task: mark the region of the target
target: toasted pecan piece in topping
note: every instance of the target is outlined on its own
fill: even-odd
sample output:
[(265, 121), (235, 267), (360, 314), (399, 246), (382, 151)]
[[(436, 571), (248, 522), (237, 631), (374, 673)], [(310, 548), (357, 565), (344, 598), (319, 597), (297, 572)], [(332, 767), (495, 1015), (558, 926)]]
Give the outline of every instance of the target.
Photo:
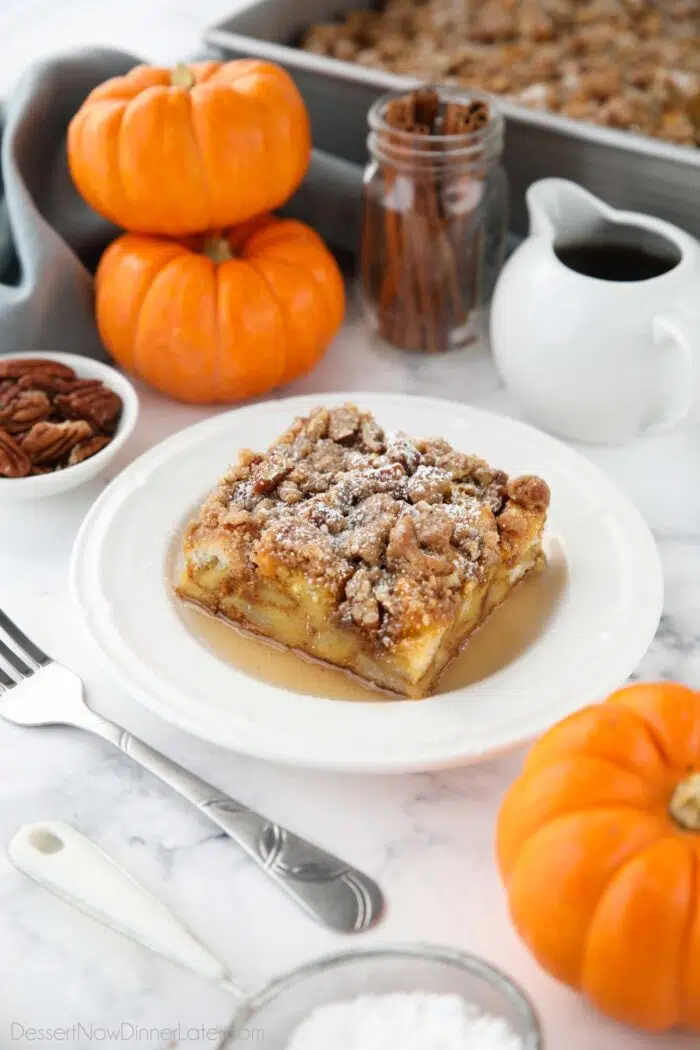
[(425, 465), (432, 466), (443, 465), (440, 461), (455, 453), (452, 447), (446, 440), (439, 438), (423, 438), (415, 441), (415, 446), (421, 454), (420, 461)]
[(415, 507), (414, 520), (415, 528), (418, 539), (422, 547), (438, 553), (447, 553), (450, 549), (450, 545), (455, 529), (455, 522), (441, 506), (434, 506), (427, 503), (420, 503)]
[(0, 476), (7, 478), (19, 478), (28, 476), (32, 469), (32, 462), (27, 454), (7, 431), (0, 429)]
[(324, 474), (335, 474), (347, 470), (349, 465), (348, 461), (352, 455), (351, 450), (329, 439), (320, 439), (311, 449), (302, 461), (300, 466)]
[(385, 448), (384, 432), (382, 429), (371, 416), (365, 416), (362, 420), (360, 427), (360, 435), (362, 444), (367, 451), (379, 453), (383, 452)]
[(319, 408), (314, 411), (310, 415), (307, 422), (300, 427), (300, 429), (310, 441), (315, 442), (328, 436), (330, 421), (330, 412), (323, 408)]
[(377, 566), (381, 564), (387, 547), (390, 532), (399, 514), (399, 505), (388, 493), (376, 493), (360, 504), (349, 519), (341, 519), (342, 527), (346, 529), (340, 544), (340, 550), (347, 559), (360, 559), (369, 566)]
[(352, 471), (340, 476), (336, 486), (337, 497), (340, 505), (349, 508), (377, 493), (388, 493), (397, 498), (402, 497), (405, 490), (406, 474), (400, 463), (392, 463), (381, 467)]
[(391, 434), (386, 437), (386, 460), (391, 463), (397, 463), (404, 467), (407, 473), (412, 474), (419, 466), (421, 462), (421, 454), (411, 440), (402, 434)]
[(348, 404), (332, 409), (329, 414), (329, 426), (328, 433), (331, 440), (343, 444), (350, 442), (360, 427), (360, 413), (355, 405)]
[(254, 465), (251, 470), (251, 479), (254, 492), (258, 494), (267, 494), (273, 491), (281, 481), (285, 479), (291, 472), (294, 464), (292, 458), (281, 449), (275, 451)]
[(452, 486), (452, 480), (449, 474), (437, 467), (419, 466), (407, 483), (408, 495), (412, 503), (424, 502), (429, 504), (440, 503), (450, 494)]
[(290, 505), (300, 502), (303, 498), (302, 492), (294, 482), (287, 479), (281, 482), (278, 487), (277, 494), (280, 500), (284, 503)]
[(386, 555), (386, 563), (389, 568), (403, 572), (408, 572), (418, 578), (425, 576), (440, 576), (449, 574), (452, 570), (452, 560), (447, 553), (433, 553), (421, 548), (415, 520), (408, 514), (402, 514), (390, 532)]
[(309, 521), (331, 535), (338, 535), (344, 531), (346, 523), (344, 515), (340, 509), (331, 501), (326, 498), (322, 494), (318, 494), (307, 501), (301, 509), (298, 515), (304, 520)]
[(333, 476), (311, 466), (305, 460), (296, 465), (289, 475), (288, 480), (296, 485), (302, 493), (308, 496), (326, 492), (332, 483)]
[(492, 478), (486, 489), (485, 496), (485, 501), (487, 505), (492, 511), (496, 515), (500, 513), (506, 500), (507, 495), (508, 475), (504, 472), (500, 470), (495, 470), (492, 475)]
[(33, 465), (55, 465), (77, 445), (93, 435), (92, 426), (85, 420), (69, 420), (58, 423), (44, 421), (37, 423), (23, 436), (21, 443), (24, 453), (30, 458)]

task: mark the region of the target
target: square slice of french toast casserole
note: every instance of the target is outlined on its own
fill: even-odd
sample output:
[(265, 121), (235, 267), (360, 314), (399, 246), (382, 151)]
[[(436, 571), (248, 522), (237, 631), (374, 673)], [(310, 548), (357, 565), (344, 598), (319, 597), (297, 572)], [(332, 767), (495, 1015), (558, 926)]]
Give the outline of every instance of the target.
[(542, 537), (550, 496), (547, 484), (535, 475), (513, 478), (437, 438), (417, 439), (384, 431), (371, 414), (349, 404), (328, 409), (319, 408), (297, 421), (264, 453), (245, 451), (206, 500), (184, 538), (184, 567), (176, 593), (239, 627), (348, 672), (379, 689), (416, 699), (434, 692), (440, 674), (494, 608), (503, 601), (522, 578), (543, 566)]

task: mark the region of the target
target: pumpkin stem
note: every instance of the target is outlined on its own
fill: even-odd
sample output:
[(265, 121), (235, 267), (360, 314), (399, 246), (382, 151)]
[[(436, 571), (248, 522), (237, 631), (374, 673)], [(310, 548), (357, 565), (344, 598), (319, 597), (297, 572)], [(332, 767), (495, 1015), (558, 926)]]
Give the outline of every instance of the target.
[(685, 830), (700, 833), (700, 773), (694, 773), (678, 785), (671, 800), (670, 807), (671, 817)]
[(195, 86), (196, 81), (194, 75), (187, 65), (179, 63), (170, 71), (170, 84), (174, 87), (183, 88), (188, 90)]
[(208, 258), (216, 264), (221, 264), (234, 258), (234, 253), (227, 239), (221, 235), (210, 235), (205, 238), (202, 247), (202, 253)]

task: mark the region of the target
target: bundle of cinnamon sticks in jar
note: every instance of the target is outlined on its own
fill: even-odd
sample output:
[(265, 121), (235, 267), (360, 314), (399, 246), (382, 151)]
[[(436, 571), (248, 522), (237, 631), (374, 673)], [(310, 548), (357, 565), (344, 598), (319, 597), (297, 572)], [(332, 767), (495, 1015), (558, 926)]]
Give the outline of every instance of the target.
[(373, 173), (365, 182), (363, 229), (361, 259), (365, 299), (381, 336), (392, 344), (407, 349), (437, 352), (468, 341), (470, 314), (481, 302), (481, 278), (483, 270), (484, 232), (480, 217), (483, 177), (483, 145), (491, 118), (486, 100), (461, 101), (442, 97), (436, 89), (424, 88), (390, 99), (372, 125), (370, 148), (375, 160)]

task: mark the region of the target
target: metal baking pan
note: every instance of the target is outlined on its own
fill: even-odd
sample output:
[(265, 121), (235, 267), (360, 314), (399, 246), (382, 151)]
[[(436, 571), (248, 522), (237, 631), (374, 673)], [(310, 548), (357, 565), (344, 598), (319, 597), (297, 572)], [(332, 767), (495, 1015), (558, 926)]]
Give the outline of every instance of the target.
[[(511, 184), (512, 229), (525, 233), (524, 192), (532, 182), (547, 175), (574, 179), (616, 207), (644, 211), (677, 224), (700, 239), (700, 149), (675, 146), (634, 134), (608, 129), (502, 102), (507, 124), (505, 160)], [(378, 95), (389, 89), (406, 89), (416, 81), (307, 52), (296, 47), (304, 30), (314, 23), (331, 22), (351, 9), (371, 8), (374, 4), (359, 0), (252, 0), (248, 6), (205, 31), (207, 43), (234, 57), (251, 56), (271, 60), (287, 68), (304, 94), (311, 116), (315, 146), (351, 161), (366, 162), (367, 111)]]

